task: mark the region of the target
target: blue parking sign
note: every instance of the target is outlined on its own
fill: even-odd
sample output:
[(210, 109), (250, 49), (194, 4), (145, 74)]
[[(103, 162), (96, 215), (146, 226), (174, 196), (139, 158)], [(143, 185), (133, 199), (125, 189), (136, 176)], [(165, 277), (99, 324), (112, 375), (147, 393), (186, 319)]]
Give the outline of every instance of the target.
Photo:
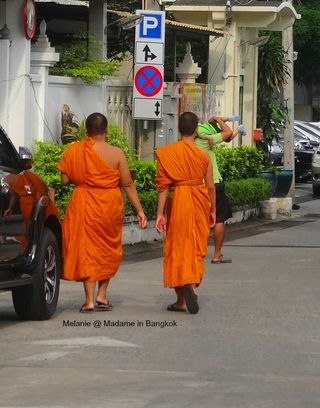
[(142, 40), (146, 41), (155, 42), (160, 42), (164, 43), (165, 19), (165, 12), (161, 11), (147, 10), (137, 10), (136, 13), (137, 14), (143, 15), (143, 18), (137, 26), (136, 29), (136, 41)]

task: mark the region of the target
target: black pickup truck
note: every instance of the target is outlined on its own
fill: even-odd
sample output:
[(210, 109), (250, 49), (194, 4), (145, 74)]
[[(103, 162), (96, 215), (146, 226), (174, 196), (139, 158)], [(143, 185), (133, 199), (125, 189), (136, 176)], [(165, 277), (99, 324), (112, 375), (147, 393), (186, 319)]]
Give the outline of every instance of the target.
[(26, 320), (42, 320), (49, 319), (55, 312), (58, 300), (62, 262), (61, 252), (62, 240), (61, 225), (58, 211), (54, 204), (54, 199), (50, 189), (41, 178), (31, 171), (32, 163), (32, 155), (27, 148), (20, 147), (18, 152), (1, 126), (0, 127), (0, 290), (11, 290), (14, 308), (19, 317)]

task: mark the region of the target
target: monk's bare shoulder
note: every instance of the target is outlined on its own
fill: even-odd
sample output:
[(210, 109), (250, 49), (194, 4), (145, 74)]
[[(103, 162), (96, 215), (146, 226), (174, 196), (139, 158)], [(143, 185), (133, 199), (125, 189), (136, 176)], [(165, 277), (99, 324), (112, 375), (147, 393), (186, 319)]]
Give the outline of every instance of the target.
[(118, 147), (110, 145), (111, 144), (106, 143), (107, 148), (109, 153), (112, 153), (110, 154), (117, 156), (115, 157), (122, 158), (124, 155), (124, 153), (122, 149)]

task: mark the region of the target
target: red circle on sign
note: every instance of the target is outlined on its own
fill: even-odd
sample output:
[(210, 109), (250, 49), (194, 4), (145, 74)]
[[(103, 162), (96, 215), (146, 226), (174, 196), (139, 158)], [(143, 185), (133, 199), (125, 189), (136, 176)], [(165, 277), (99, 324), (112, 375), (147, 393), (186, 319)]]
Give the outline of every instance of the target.
[(135, 75), (134, 81), (136, 90), (144, 97), (152, 97), (158, 94), (162, 90), (163, 84), (163, 76), (160, 70), (153, 66), (144, 66), (138, 70)]

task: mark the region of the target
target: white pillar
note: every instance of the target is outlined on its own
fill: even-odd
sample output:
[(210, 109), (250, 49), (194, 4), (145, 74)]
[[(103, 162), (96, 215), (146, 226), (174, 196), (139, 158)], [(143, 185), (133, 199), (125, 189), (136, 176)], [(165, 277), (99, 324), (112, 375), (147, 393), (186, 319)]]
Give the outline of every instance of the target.
[(59, 54), (55, 52), (55, 49), (51, 46), (46, 34), (46, 25), (44, 19), (40, 25), (40, 34), (37, 40), (32, 47), (31, 52), (31, 68), (33, 87), (34, 97), (37, 100), (33, 100), (33, 122), (31, 127), (30, 125), (30, 134), (33, 135), (33, 140), (29, 140), (29, 145), (34, 140), (42, 140), (40, 141), (48, 140), (53, 141), (54, 136), (50, 134), (50, 131), (47, 126), (46, 109), (48, 86), (49, 67), (53, 66), (59, 59)]
[(106, 58), (107, 41), (105, 32), (105, 28), (107, 24), (107, 4), (102, 0), (91, 0), (89, 4), (89, 34), (95, 37), (100, 43), (97, 48), (97, 45), (93, 45), (93, 47), (91, 50), (91, 55), (100, 58)]
[(29, 83), (30, 65), (30, 41), (25, 38), (23, 27), (23, 8), (24, 2), (21, 0), (11, 0), (6, 2), (6, 22), (11, 34), (10, 62), (9, 60), (10, 72), (9, 77), (10, 81), (9, 88), (9, 96), (8, 129), (8, 133), (13, 143), (17, 147), (25, 144), (25, 140), (28, 118)]
[(8, 132), (8, 112), (9, 102), (8, 104), (9, 96), (9, 69), (10, 47), (10, 40), (6, 40), (0, 39), (0, 88), (0, 125)]

